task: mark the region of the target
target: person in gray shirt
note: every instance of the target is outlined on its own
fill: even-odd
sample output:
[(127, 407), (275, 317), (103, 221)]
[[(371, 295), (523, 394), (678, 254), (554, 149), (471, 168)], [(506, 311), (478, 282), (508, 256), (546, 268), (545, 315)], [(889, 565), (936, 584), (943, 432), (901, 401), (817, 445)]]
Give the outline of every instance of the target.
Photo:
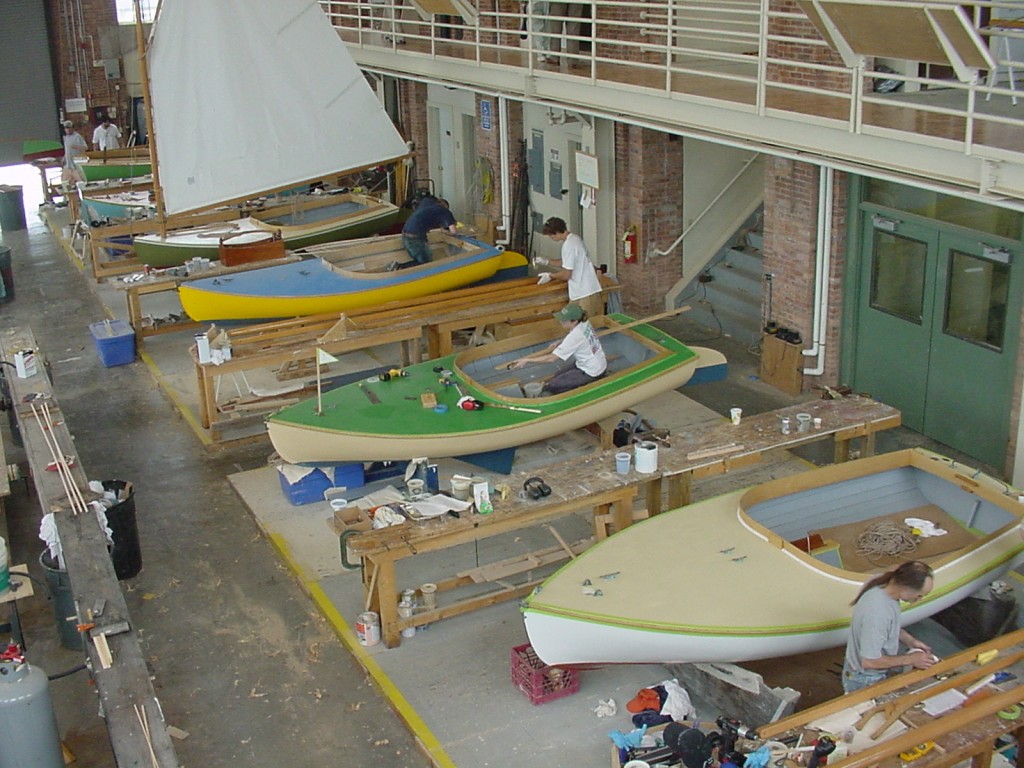
[[(844, 662), (842, 680), (844, 691), (850, 693), (878, 682), (908, 666), (925, 670), (937, 661), (928, 645), (918, 640), (900, 626), (901, 601), (911, 603), (918, 601), (932, 590), (934, 584), (932, 569), (921, 561), (910, 561), (875, 577), (866, 582), (852, 604), (854, 608)], [(909, 651), (899, 654), (901, 641)]]

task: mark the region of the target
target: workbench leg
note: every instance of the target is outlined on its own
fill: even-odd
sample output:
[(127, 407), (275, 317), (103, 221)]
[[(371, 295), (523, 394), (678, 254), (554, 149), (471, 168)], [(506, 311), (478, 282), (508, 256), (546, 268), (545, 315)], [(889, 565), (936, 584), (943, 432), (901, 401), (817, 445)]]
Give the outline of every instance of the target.
[(212, 423), (212, 417), (215, 407), (214, 377), (211, 375), (207, 375), (207, 370), (204, 365), (196, 363), (199, 401), (199, 409), (201, 424), (204, 429), (209, 429)]
[(971, 768), (990, 768), (992, 760), (993, 753), (996, 745), (994, 741), (984, 742), (984, 748), (972, 756), (971, 763)]
[(864, 457), (874, 456), (876, 451), (876, 432), (868, 432), (863, 438), (861, 455)]
[(635, 492), (634, 486), (623, 489), (624, 493), (617, 499), (611, 502), (611, 507), (614, 532), (621, 532), (631, 525), (633, 521), (633, 500)]
[(141, 302), (137, 292), (129, 288), (126, 292), (126, 298), (129, 323), (135, 331), (137, 345), (144, 337), (142, 323)]
[(837, 437), (835, 441), (834, 463), (843, 463), (849, 459), (849, 447), (850, 439), (848, 438), (841, 439)]
[(668, 498), (669, 509), (674, 509), (691, 504), (692, 472), (685, 472), (680, 474), (669, 477)]
[(397, 590), (396, 586), (394, 561), (390, 557), (377, 561), (377, 582), (374, 599), (380, 616), (382, 640), (387, 648), (398, 647), (401, 643), (401, 635), (398, 625), (399, 617), (397, 609)]
[(429, 326), (426, 328), (427, 340), (427, 350), (429, 359), (435, 359), (441, 356), (440, 349), (440, 336), (437, 328), (433, 326)]
[(660, 476), (651, 480), (646, 483), (646, 504), (649, 516), (652, 517), (661, 513), (662, 509), (662, 479)]

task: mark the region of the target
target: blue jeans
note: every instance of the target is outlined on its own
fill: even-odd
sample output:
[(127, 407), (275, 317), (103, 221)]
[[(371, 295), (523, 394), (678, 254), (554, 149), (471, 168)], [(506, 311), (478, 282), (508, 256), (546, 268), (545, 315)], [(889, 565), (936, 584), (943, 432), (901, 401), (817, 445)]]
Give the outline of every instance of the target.
[(883, 670), (875, 670), (859, 672), (851, 670), (844, 666), (842, 677), (842, 683), (844, 692), (848, 694), (879, 682), (887, 678), (887, 673)]
[(402, 238), (403, 245), (411, 258), (419, 264), (423, 264), (431, 262), (432, 258), (431, 252), (426, 237), (406, 234), (403, 233)]

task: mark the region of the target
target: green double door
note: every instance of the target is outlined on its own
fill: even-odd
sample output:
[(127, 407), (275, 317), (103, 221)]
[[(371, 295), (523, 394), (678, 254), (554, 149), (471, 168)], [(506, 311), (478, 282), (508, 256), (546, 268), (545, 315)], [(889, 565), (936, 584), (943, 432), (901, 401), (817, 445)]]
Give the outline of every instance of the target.
[(1010, 427), (1009, 419), (1021, 308), (1022, 280), (1018, 245), (999, 238), (868, 211), (863, 226), (859, 278), (853, 387), (901, 410), (904, 425), (989, 465), (1003, 467)]

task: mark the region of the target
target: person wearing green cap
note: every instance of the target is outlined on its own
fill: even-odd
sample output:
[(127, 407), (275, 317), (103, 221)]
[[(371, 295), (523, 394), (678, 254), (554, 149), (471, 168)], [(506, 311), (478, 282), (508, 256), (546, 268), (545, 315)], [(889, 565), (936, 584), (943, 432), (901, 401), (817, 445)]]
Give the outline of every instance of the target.
[(577, 304), (571, 303), (553, 315), (568, 333), (564, 338), (548, 347), (546, 351), (517, 359), (512, 365), (512, 369), (520, 369), (531, 363), (566, 362), (545, 384), (542, 391), (551, 394), (559, 394), (595, 381), (605, 375), (607, 368), (607, 360), (602, 346), (587, 317), (586, 312)]

